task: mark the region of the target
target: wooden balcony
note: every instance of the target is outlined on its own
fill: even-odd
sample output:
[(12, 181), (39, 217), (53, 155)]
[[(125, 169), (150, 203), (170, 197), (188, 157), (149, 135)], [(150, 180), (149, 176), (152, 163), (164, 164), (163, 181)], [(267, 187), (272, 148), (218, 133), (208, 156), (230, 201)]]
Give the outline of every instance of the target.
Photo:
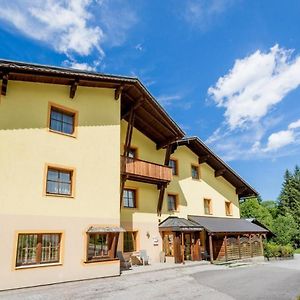
[(138, 181), (142, 182), (155, 184), (164, 183), (169, 183), (172, 179), (172, 169), (169, 167), (133, 158), (121, 156), (121, 174), (126, 175), (128, 180)]

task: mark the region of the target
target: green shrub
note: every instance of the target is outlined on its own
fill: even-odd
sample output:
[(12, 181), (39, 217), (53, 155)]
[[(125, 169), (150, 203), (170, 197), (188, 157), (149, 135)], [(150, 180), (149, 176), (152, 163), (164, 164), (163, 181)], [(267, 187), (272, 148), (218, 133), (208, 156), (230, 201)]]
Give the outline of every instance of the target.
[(292, 257), (294, 253), (294, 250), (292, 246), (290, 245), (279, 245), (272, 242), (270, 242), (264, 244), (264, 254), (267, 259), (274, 257), (276, 258), (281, 257)]

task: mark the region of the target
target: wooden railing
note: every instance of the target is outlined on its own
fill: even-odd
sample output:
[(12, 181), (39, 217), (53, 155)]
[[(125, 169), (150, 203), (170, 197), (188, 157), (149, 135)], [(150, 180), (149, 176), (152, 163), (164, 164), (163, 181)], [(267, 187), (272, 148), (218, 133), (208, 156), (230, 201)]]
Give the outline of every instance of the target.
[(168, 182), (172, 180), (172, 169), (169, 167), (138, 159), (122, 156), (121, 157), (121, 170), (122, 174), (128, 175), (130, 179), (156, 183), (161, 181), (164, 182)]

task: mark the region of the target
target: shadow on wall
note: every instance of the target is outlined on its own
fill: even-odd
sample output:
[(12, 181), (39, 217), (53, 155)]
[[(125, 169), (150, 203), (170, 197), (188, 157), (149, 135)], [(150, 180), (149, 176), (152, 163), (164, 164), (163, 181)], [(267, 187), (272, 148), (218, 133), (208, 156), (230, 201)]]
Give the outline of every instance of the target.
[(6, 96), (1, 96), (0, 111), (0, 126), (1, 130), (23, 129), (40, 129), (47, 128), (49, 109), (49, 103), (54, 103), (79, 112), (78, 117), (78, 127), (93, 126), (120, 125), (120, 102), (114, 100), (114, 91), (111, 89), (106, 89), (82, 87), (78, 87), (76, 94), (74, 99), (69, 98), (69, 93), (70, 87), (62, 85), (22, 82), (9, 81), (8, 87)]

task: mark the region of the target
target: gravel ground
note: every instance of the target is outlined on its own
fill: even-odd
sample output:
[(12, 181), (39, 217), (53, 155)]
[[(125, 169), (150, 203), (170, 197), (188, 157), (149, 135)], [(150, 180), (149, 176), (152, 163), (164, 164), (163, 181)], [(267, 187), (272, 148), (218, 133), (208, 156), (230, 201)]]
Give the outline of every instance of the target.
[(119, 277), (89, 280), (31, 288), (0, 292), (0, 299), (14, 299), (18, 300), (35, 299), (119, 299), (117, 300), (128, 299), (132, 300), (139, 299), (205, 299), (219, 300), (236, 299), (270, 299), (274, 300), (295, 299), (300, 293), (300, 255), (296, 255), (294, 260), (264, 263), (234, 268), (230, 268), (222, 266), (204, 265), (189, 265), (182, 267), (169, 268), (164, 270), (155, 270), (143, 273), (140, 272), (132, 274), (128, 273)]

